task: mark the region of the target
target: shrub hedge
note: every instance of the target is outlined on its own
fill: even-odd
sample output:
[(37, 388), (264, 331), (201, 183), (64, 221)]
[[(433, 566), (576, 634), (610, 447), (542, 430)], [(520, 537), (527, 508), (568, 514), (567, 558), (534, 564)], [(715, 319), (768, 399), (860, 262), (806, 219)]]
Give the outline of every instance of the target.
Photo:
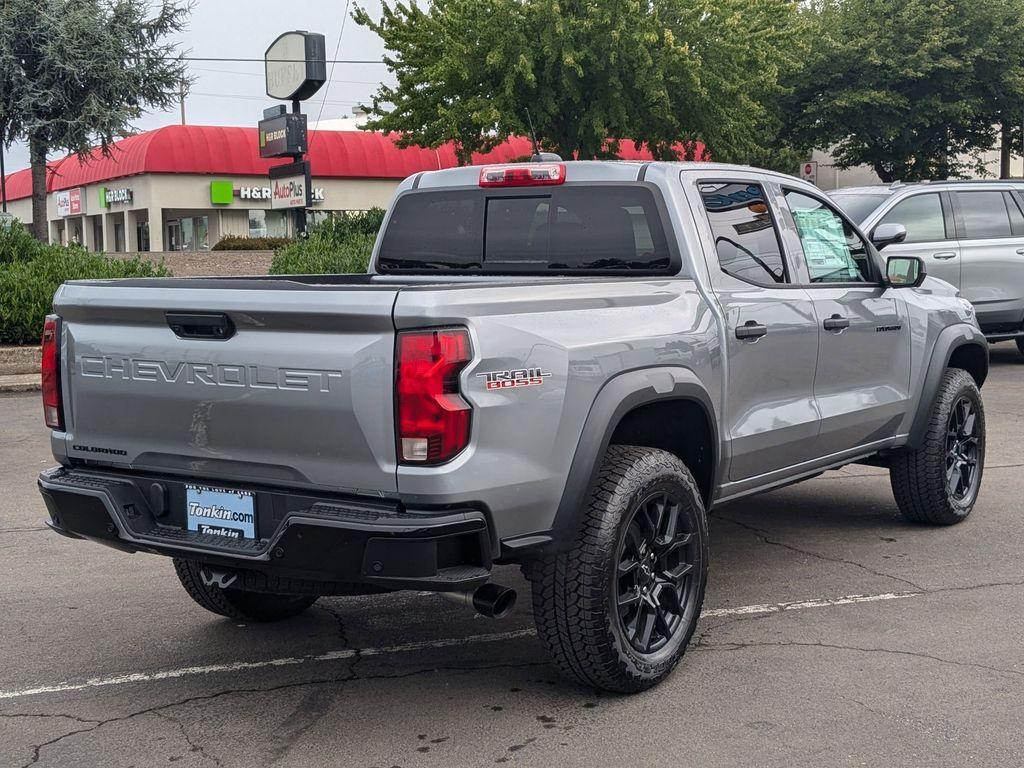
[(52, 309), (52, 299), (59, 286), (67, 280), (170, 276), (170, 272), (162, 263), (155, 265), (148, 261), (111, 259), (99, 254), (89, 252), (79, 246), (64, 247), (39, 243), (16, 223), (8, 230), (0, 229), (0, 343), (35, 344), (40, 340), (44, 318)]
[(222, 239), (213, 245), (211, 250), (218, 251), (247, 251), (276, 250), (292, 243), (293, 238), (273, 237), (251, 237), (229, 236)]
[(337, 274), (366, 272), (376, 236), (384, 217), (384, 211), (378, 207), (365, 212), (332, 217), (312, 227), (307, 239), (293, 241), (276, 252), (270, 268), (270, 274)]

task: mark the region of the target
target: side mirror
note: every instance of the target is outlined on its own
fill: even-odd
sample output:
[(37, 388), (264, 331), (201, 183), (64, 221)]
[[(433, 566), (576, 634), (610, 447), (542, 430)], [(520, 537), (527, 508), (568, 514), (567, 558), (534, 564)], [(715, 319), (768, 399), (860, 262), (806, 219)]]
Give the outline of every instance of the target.
[(899, 288), (917, 287), (921, 285), (926, 275), (924, 263), (921, 258), (912, 256), (892, 256), (887, 259), (886, 268), (887, 283), (890, 287)]
[(890, 245), (904, 242), (907, 237), (907, 231), (904, 225), (896, 223), (888, 223), (877, 226), (871, 236), (872, 242), (879, 251)]

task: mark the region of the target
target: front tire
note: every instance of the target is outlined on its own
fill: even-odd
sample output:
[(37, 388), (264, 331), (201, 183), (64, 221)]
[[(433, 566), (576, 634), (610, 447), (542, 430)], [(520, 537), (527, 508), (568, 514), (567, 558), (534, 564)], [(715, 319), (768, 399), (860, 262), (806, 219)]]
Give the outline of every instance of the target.
[(985, 447), (985, 424), (983, 403), (976, 383), (965, 370), (948, 368), (943, 375), (923, 441), (917, 449), (905, 449), (893, 457), (890, 466), (891, 485), (898, 507), (905, 518), (916, 523), (935, 525), (953, 525), (966, 519), (972, 511), (980, 489), (984, 465)]
[(683, 655), (697, 624), (703, 602), (708, 569), (708, 532), (702, 497), (689, 470), (676, 456), (657, 449), (611, 445), (582, 514), (581, 524), (568, 550), (531, 564), (534, 615), (539, 637), (563, 675), (582, 684), (616, 692), (636, 692), (653, 686), (669, 675)]
[(251, 591), (234, 588), (223, 588), (205, 582), (201, 575), (202, 565), (198, 562), (181, 558), (174, 558), (174, 567), (178, 577), (189, 596), (200, 606), (213, 613), (238, 621), (265, 623), (283, 620), (299, 615), (315, 603), (318, 596), (278, 594)]
[(1018, 349), (1021, 355), (1024, 356), (1024, 338), (1018, 337), (1015, 341)]

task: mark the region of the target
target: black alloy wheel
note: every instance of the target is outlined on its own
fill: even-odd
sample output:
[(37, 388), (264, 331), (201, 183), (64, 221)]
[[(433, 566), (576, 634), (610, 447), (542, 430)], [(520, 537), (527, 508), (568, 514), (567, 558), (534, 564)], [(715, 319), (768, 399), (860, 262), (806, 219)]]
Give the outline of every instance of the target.
[(958, 501), (963, 501), (973, 493), (979, 474), (979, 419), (973, 403), (968, 397), (961, 396), (954, 404), (950, 413), (946, 438), (946, 469), (947, 489), (950, 497)]
[(695, 598), (693, 574), (700, 557), (696, 536), (681, 501), (668, 491), (656, 491), (645, 498), (636, 506), (619, 542), (617, 564), (613, 587), (621, 630), (633, 648), (641, 654), (652, 654), (667, 645), (682, 625), (688, 608)]

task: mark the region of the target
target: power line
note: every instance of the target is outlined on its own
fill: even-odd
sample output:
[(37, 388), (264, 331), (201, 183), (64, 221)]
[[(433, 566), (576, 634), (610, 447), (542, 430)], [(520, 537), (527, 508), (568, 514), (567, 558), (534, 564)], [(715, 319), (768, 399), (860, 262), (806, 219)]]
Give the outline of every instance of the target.
[[(266, 59), (260, 58), (205, 57), (179, 56), (181, 57), (162, 57), (168, 60), (192, 61), (201, 62), (227, 62), (250, 63), (264, 63)], [(338, 59), (334, 59), (326, 60), (325, 63), (332, 64), (364, 64), (387, 65), (385, 61), (376, 59), (372, 60), (368, 59)], [(274, 62), (283, 63), (306, 63), (306, 59), (273, 59)]]
[[(200, 92), (190, 91), (187, 95), (192, 96), (216, 98), (226, 98), (242, 100), (249, 100), (265, 102), (272, 100), (265, 96), (258, 96), (235, 94)], [(350, 100), (330, 100), (328, 103), (341, 106), (348, 106), (360, 104), (360, 101)]]
[[(331, 67), (323, 98), (321, 102), (317, 118), (316, 124), (320, 123), (333, 79), (337, 58), (338, 52), (340, 48), (345, 27), (349, 13), (349, 9), (351, 0), (345, 0), (345, 5), (334, 54), (334, 58), (331, 63)], [(310, 149), (312, 144), (311, 140)]]
[[(243, 72), (235, 70), (226, 70), (197, 67), (192, 67), (191, 70), (199, 72), (220, 74), (224, 74), (264, 78), (266, 76), (261, 72)], [(377, 86), (382, 83), (379, 81), (368, 81), (340, 79), (331, 79), (327, 82), (342, 84), (349, 84), (372, 85)]]

